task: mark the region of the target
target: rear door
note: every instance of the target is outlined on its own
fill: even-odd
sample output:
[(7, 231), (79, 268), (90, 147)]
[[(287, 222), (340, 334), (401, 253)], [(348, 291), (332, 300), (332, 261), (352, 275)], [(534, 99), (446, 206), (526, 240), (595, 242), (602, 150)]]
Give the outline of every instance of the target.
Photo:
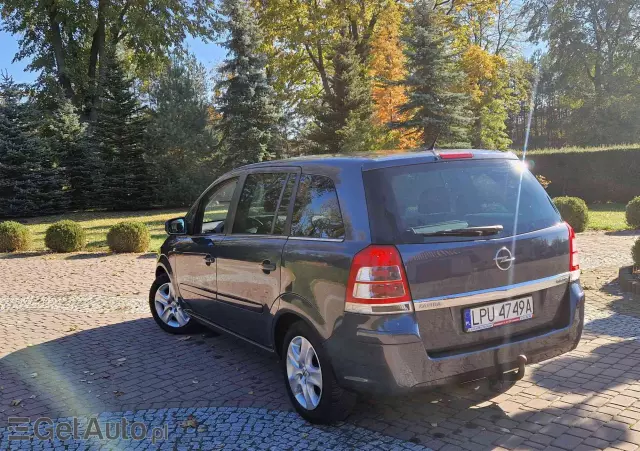
[(265, 346), (269, 345), (270, 308), (281, 293), (280, 280), (282, 251), (287, 239), (285, 229), (287, 225), (289, 206), (298, 173), (289, 168), (281, 170), (270, 168), (247, 174), (235, 211), (232, 228), (217, 246), (217, 285), (218, 317), (213, 320), (234, 332)]
[[(367, 200), (374, 242), (396, 245), (402, 255), (425, 347), (434, 356), (442, 356), (502, 343), (514, 338), (566, 326), (569, 320), (569, 307), (566, 296), (569, 279), (569, 232), (546, 193), (531, 174), (516, 160), (487, 160), (445, 161), (367, 171), (364, 175), (367, 189)], [(486, 320), (472, 332), (475, 323), (479, 323), (479, 311), (465, 311), (480, 306), (488, 306), (511, 299), (524, 300), (507, 308), (532, 308), (531, 315), (519, 315), (511, 321), (494, 321), (497, 326), (479, 330), (488, 325)], [(503, 231), (485, 236), (436, 236), (440, 231), (501, 225)]]

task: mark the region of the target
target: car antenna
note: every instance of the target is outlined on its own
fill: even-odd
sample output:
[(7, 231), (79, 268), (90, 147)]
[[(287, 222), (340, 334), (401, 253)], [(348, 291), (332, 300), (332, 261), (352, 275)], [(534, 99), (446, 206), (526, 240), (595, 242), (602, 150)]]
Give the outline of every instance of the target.
[(435, 136), (432, 143), (427, 150), (433, 151), (434, 149), (435, 151), (435, 145), (439, 136), (441, 130), (439, 128)]

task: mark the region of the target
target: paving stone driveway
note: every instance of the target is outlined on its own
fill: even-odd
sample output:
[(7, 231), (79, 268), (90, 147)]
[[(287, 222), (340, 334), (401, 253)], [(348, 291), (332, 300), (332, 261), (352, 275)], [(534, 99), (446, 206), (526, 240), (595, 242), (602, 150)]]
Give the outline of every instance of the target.
[[(578, 237), (587, 270), (583, 279), (588, 289), (587, 327), (581, 345), (573, 352), (541, 364), (529, 366), (525, 379), (500, 391), (493, 391), (483, 382), (400, 398), (362, 400), (345, 423), (330, 427), (311, 427), (293, 414), (285, 394), (277, 362), (273, 357), (231, 337), (209, 333), (188, 338), (171, 336), (160, 331), (146, 312), (144, 295), (152, 277), (154, 262), (150, 257), (84, 255), (68, 257), (36, 256), (0, 259), (4, 288), (0, 305), (0, 449), (43, 448), (78, 449), (85, 448), (130, 449), (135, 446), (154, 449), (528, 449), (637, 449), (640, 443), (640, 302), (618, 293), (614, 280), (618, 265), (625, 264), (632, 237), (616, 235), (614, 256), (609, 254), (606, 234), (591, 234)], [(8, 441), (7, 417), (52, 417), (61, 423), (74, 414), (87, 419), (97, 414), (101, 424), (123, 417), (152, 426), (167, 425), (168, 439), (159, 442), (107, 441)], [(603, 265), (598, 266), (598, 255), (602, 256)]]

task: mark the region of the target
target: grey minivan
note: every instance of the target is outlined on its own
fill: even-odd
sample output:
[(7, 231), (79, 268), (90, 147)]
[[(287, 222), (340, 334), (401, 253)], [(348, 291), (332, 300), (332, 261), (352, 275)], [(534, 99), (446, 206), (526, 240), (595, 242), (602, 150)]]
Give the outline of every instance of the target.
[(525, 364), (541, 361), (575, 349), (581, 336), (584, 317), (584, 293), (579, 282), (580, 271), (574, 233), (525, 164), (512, 153), (463, 150), (302, 158), (267, 162), (241, 167), (219, 178), (202, 194), (184, 218), (169, 220), (165, 228), (170, 235), (162, 247), (149, 300), (152, 315), (161, 328), (170, 333), (191, 333), (198, 323), (233, 334), (279, 356), (286, 389), (296, 410), (310, 422), (331, 422), (345, 417), (355, 402), (355, 392), (394, 393), (488, 377), (517, 379), (524, 374)]

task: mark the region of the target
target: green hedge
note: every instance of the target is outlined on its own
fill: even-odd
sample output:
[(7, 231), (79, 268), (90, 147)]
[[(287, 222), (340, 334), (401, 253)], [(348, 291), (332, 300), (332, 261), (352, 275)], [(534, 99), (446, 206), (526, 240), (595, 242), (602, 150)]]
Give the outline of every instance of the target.
[(634, 264), (636, 267), (640, 267), (640, 238), (638, 238), (632, 247), (632, 257)]
[(107, 235), (107, 242), (109, 247), (112, 252), (121, 253), (139, 253), (148, 251), (150, 240), (150, 233), (145, 223), (132, 221), (130, 222), (121, 222), (111, 227)]
[(0, 252), (14, 252), (27, 250), (31, 244), (32, 238), (31, 234), (28, 228), (22, 224), (14, 221), (6, 221), (4, 222), (0, 222)]
[(86, 234), (83, 228), (77, 222), (69, 220), (61, 220), (48, 227), (45, 234), (45, 246), (54, 252), (66, 253), (78, 251), (85, 247), (86, 241)]
[(636, 196), (640, 195), (640, 144), (634, 145), (597, 148), (572, 148), (536, 150), (528, 152), (526, 158), (533, 173), (537, 175), (542, 175), (551, 182), (546, 191), (553, 197), (562, 196), (579, 197), (588, 203), (601, 202), (615, 202), (626, 203)]
[(568, 197), (565, 196), (554, 198), (553, 201), (560, 213), (562, 218), (571, 225), (575, 232), (582, 232), (585, 230), (588, 223), (588, 209), (586, 204), (582, 199), (575, 197)]

